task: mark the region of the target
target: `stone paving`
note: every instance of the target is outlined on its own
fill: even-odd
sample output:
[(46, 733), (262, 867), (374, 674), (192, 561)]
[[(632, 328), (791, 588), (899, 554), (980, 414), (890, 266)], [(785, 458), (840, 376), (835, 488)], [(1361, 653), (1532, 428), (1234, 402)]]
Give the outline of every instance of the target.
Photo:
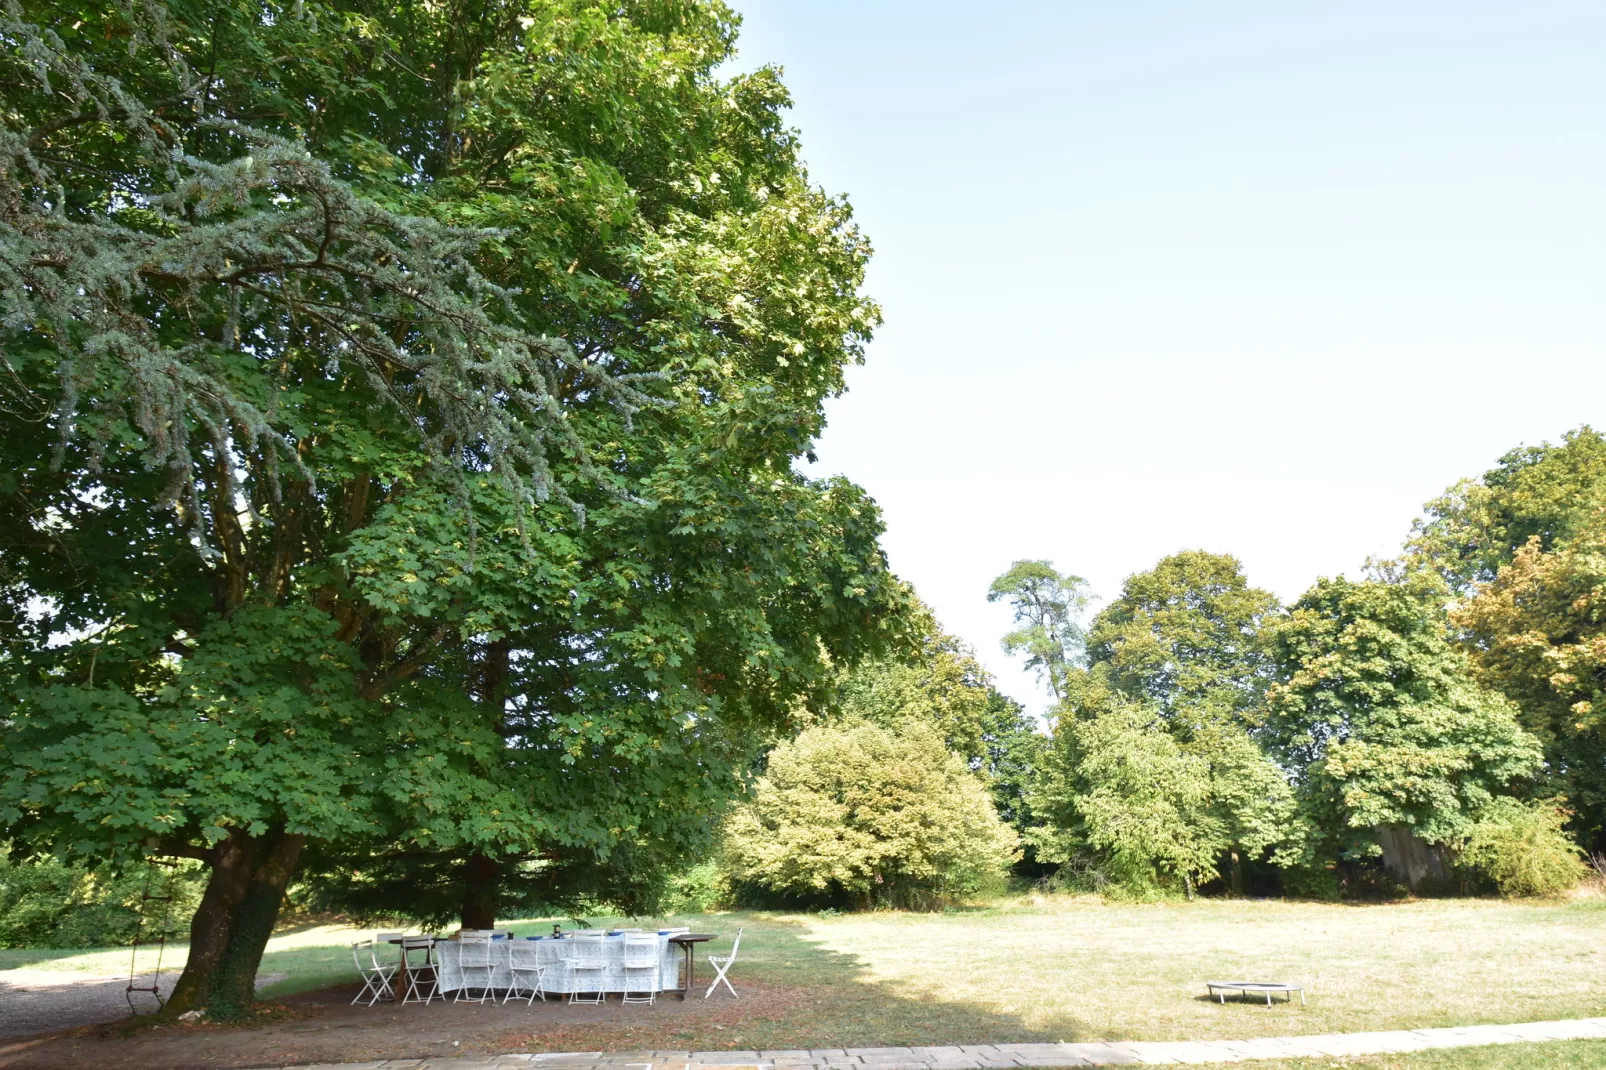
[(1389, 1054), (1432, 1049), (1577, 1039), (1606, 1039), (1606, 1017), (1506, 1025), (1281, 1037), (1249, 1040), (1046, 1043), (721, 1052), (659, 1051), (515, 1054), (497, 1056), (391, 1060), (341, 1064), (311, 1064), (282, 1070), (613, 1070), (732, 1070), (737, 1067), (761, 1070), (990, 1070), (994, 1068), (1204, 1064), (1261, 1059)]

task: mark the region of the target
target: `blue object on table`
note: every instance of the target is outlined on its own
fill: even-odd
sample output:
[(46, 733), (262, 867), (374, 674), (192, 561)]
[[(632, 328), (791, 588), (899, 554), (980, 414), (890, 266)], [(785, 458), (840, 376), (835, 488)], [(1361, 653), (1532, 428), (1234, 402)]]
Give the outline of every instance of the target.
[(668, 935), (671, 931), (667, 929), (661, 929), (657, 931), (658, 935)]
[(530, 936), (524, 937), (528, 941), (538, 941), (544, 939), (544, 937), (537, 935), (535, 936)]
[(492, 935), (493, 942), (495, 940), (503, 940), (507, 938), (504, 934), (498, 933)]

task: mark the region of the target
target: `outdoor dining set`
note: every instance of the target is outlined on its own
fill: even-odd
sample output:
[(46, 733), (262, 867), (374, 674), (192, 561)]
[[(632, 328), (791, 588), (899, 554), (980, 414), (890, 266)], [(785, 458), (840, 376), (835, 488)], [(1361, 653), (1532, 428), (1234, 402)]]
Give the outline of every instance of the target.
[[(714, 934), (694, 933), (683, 927), (650, 931), (638, 929), (586, 930), (520, 937), (507, 930), (463, 930), (450, 937), (385, 933), (350, 945), (363, 987), (353, 1002), (371, 1006), (380, 1001), (427, 1004), (437, 999), (479, 1003), (522, 999), (528, 1004), (554, 996), (567, 996), (570, 1003), (602, 1004), (609, 994), (618, 994), (623, 1003), (653, 1004), (661, 993), (678, 991), (684, 1000), (695, 984), (694, 946), (717, 939)], [(728, 955), (707, 955), (716, 975), (704, 998), (722, 983), (733, 997), (736, 993), (726, 975), (738, 954), (742, 933), (739, 929)], [(400, 949), (397, 958), (386, 954), (387, 945)], [(684, 983), (680, 979), (683, 955)]]

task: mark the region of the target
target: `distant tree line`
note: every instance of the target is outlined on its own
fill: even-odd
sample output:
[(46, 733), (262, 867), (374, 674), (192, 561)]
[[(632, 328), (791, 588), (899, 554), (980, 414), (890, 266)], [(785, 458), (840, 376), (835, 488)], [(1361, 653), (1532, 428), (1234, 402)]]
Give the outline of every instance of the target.
[[(936, 729), (990, 787), (996, 809), (1020, 836), (1026, 855), (1016, 868), (1067, 888), (1130, 895), (1220, 893), (1371, 896), (1400, 891), (1552, 894), (1574, 886), (1606, 846), (1606, 493), (1606, 439), (1584, 426), (1555, 444), (1514, 450), (1480, 478), (1463, 482), (1432, 502), (1399, 558), (1369, 563), (1361, 579), (1323, 578), (1289, 607), (1249, 584), (1236, 558), (1202, 551), (1181, 551), (1126, 579), (1118, 596), (1084, 624), (1090, 594), (1084, 581), (1040, 560), (1018, 561), (994, 582), (988, 597), (1012, 605), (1017, 625), (1003, 643), (1038, 673), (1055, 699), (1044, 739), (952, 639), (930, 639), (912, 663), (876, 662), (847, 676), (835, 708), (842, 718), (895, 727), (902, 720)], [(746, 816), (734, 831), (738, 844), (762, 839)], [(736, 873), (749, 880), (763, 876), (743, 856)]]

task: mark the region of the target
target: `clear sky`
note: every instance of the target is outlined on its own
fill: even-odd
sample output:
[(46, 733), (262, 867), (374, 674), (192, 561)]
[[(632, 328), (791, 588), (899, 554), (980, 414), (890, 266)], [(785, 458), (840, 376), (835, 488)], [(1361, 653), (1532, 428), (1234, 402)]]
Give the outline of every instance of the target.
[(1237, 554), (1252, 581), (1292, 600), (1319, 576), (1356, 572), (1368, 556), (1396, 550), (1424, 502), (1459, 477), (1481, 473), (1504, 451), (1606, 416), (1606, 3), (1589, 2), (1235, 3), (927, 3), (866, 0), (735, 0), (745, 18), (740, 65), (783, 64), (814, 180), (849, 197), (877, 249), (868, 285), (887, 318), (844, 397), (831, 403), (816, 472), (846, 472), (882, 503), (891, 563), (978, 652), (1005, 690), (1040, 711), (1043, 693), (998, 650), (1008, 614), (983, 599), (988, 582), (1017, 557), (1047, 557), (1112, 597), (1125, 576), (1182, 547)]

